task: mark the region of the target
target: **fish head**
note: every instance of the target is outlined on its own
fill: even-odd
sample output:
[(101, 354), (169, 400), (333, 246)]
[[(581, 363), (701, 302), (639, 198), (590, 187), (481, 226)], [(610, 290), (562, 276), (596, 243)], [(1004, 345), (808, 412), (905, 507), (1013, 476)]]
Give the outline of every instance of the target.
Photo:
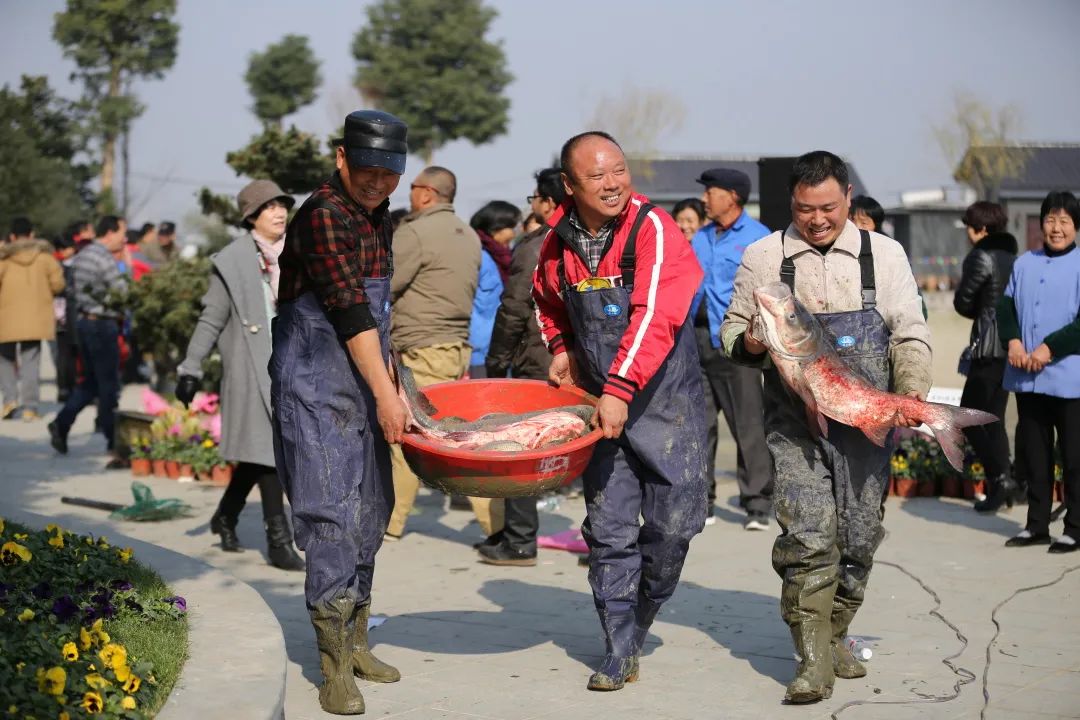
[(788, 357), (801, 358), (817, 355), (820, 335), (818, 324), (809, 312), (795, 298), (785, 283), (774, 283), (755, 289), (754, 294), (759, 316), (765, 335), (764, 340), (770, 349)]

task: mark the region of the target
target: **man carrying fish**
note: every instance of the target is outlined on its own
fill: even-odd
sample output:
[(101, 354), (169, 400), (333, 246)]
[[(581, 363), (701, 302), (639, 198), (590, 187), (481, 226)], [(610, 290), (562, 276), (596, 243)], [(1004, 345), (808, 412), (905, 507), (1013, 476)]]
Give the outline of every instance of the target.
[(692, 323), (687, 322), (690, 305), (703, 274), (687, 241), (670, 215), (633, 192), (631, 174), (619, 145), (611, 136), (594, 130), (569, 139), (561, 150), (561, 169), (567, 199), (546, 222), (552, 227), (543, 243), (533, 285), (539, 328), (553, 356), (549, 377), (554, 384), (577, 384), (600, 398), (592, 420), (604, 433), (583, 476), (587, 514), (581, 530), (590, 549), (589, 579), (606, 641), (606, 656), (587, 684), (592, 690), (617, 690), (638, 678), (638, 657), (649, 628), (663, 602), (673, 595), (691, 538), (703, 529), (707, 506), (704, 400)]
[[(922, 400), (931, 386), (930, 336), (910, 266), (901, 245), (883, 235), (860, 230), (847, 219), (852, 189), (846, 164), (832, 152), (814, 151), (797, 159), (790, 180), (792, 224), (747, 247), (736, 275), (731, 303), (720, 332), (724, 350), (734, 361), (759, 366), (770, 349), (782, 367), (784, 361), (821, 353), (801, 346), (819, 342), (833, 343), (840, 358), (838, 372), (800, 375), (767, 369), (764, 382), (766, 439), (775, 465), (774, 510), (782, 531), (773, 545), (772, 564), (782, 579), (781, 611), (801, 660), (784, 698), (787, 703), (815, 702), (831, 695), (834, 679), (862, 677), (867, 672), (842, 643), (850, 623), (862, 603), (874, 553), (883, 536), (881, 512), (891, 453), (891, 426), (916, 426), (921, 419), (908, 405), (896, 404), (884, 420), (858, 428), (835, 421), (841, 414), (825, 406), (842, 391), (853, 395), (861, 385), (851, 380), (852, 372), (875, 387)], [(775, 308), (788, 290), (821, 324), (800, 315), (789, 295), (782, 317), (757, 318), (756, 289), (782, 282), (787, 288), (760, 291), (764, 308)], [(773, 347), (777, 335), (786, 333), (787, 346)], [(789, 332), (802, 325), (812, 332)]]
[(343, 140), (336, 150), (337, 172), (305, 201), (290, 223), (280, 261), (278, 312), (272, 331), (273, 350), (270, 365), (275, 451), (278, 473), (291, 504), (297, 545), (306, 552), (305, 599), (315, 631), (323, 680), (319, 690), (320, 706), (330, 714), (363, 714), (365, 702), (352, 675), (376, 682), (395, 682), (400, 672), (375, 658), (369, 650), (367, 630), (375, 556), (382, 543), (394, 498), (388, 443), (400, 443), (408, 414), (388, 371), (390, 337), (391, 225), (387, 202), (405, 169), (407, 125), (389, 113), (366, 110), (347, 115)]

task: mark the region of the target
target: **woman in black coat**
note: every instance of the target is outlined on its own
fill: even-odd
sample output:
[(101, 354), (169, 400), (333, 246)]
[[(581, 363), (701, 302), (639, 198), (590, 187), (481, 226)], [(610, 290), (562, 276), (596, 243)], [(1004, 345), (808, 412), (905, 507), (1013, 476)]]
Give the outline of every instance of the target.
[(1017, 240), (1006, 231), (1007, 217), (1002, 207), (995, 203), (980, 201), (969, 206), (963, 217), (969, 239), (973, 245), (962, 266), (962, 275), (954, 296), (954, 307), (960, 315), (974, 320), (968, 345), (961, 363), (968, 365), (961, 406), (987, 411), (1002, 419), (999, 423), (964, 429), (966, 436), (986, 472), (988, 496), (974, 506), (978, 512), (995, 512), (1003, 505), (1011, 506), (1024, 495), (1011, 473), (1008, 440), (1003, 420), (1009, 393), (1001, 386), (1007, 357), (999, 336), (996, 317), (996, 307), (1008, 282), (1017, 253)]

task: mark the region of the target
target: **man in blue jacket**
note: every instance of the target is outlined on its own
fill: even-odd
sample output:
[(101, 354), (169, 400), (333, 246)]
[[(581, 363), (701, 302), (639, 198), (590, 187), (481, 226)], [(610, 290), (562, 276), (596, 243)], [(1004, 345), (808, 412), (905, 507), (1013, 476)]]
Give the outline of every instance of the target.
[[(705, 171), (696, 181), (705, 186), (702, 201), (710, 221), (692, 238), (692, 247), (706, 275), (691, 306), (705, 389), (711, 503), (715, 503), (715, 460), (718, 438), (718, 411), (722, 411), (737, 446), (737, 477), (741, 507), (748, 513), (744, 526), (748, 530), (764, 530), (768, 528), (773, 486), (772, 460), (766, 445), (763, 423), (762, 375), (760, 370), (735, 364), (723, 355), (718, 332), (732, 295), (734, 278), (745, 247), (770, 233), (768, 229), (744, 210), (751, 188), (750, 178), (744, 173), (735, 169), (718, 168)], [(710, 507), (709, 524), (715, 522)]]

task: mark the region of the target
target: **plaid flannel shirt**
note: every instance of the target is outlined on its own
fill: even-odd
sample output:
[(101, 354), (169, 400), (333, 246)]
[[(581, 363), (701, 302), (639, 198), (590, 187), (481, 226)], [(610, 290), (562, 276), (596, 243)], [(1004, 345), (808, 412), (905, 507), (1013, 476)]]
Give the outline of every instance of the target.
[(592, 274), (596, 273), (604, 251), (610, 244), (618, 217), (614, 218), (599, 229), (595, 236), (590, 233), (579, 220), (576, 210), (571, 210), (568, 216), (570, 226), (574, 233), (575, 239), (587, 258), (589, 270)]
[(284, 249), (280, 258), (279, 303), (293, 301), (306, 292), (313, 292), (326, 309), (328, 317), (340, 337), (346, 339), (376, 326), (363, 285), (363, 279), (392, 276), (391, 229), (387, 212), (389, 200), (372, 212), (365, 210), (350, 197), (336, 174), (314, 192), (298, 210), (288, 227)]

